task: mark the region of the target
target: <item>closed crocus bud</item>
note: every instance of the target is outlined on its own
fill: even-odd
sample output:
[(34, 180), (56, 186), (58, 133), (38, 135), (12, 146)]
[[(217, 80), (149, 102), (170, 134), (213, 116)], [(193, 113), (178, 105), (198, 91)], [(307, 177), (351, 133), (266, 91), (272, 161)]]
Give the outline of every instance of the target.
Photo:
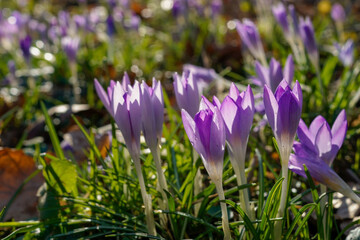
[(264, 66), (260, 64), (260, 63), (256, 61), (255, 64), (255, 70), (258, 77), (259, 82), (260, 81), (262, 86), (266, 86), (265, 85), (269, 86), (274, 93), (276, 89), (279, 84), (283, 79), (283, 75), (280, 63), (273, 58), (272, 58), (270, 62), (270, 63), (269, 67)]
[(288, 159), (299, 123), (301, 114), (302, 106), (302, 93), (300, 85), (297, 80), (294, 87), (292, 91), (288, 83), (284, 79), (280, 84), (276, 90), (274, 95), (269, 87), (265, 84), (263, 98), (264, 98), (265, 112), (269, 123), (272, 129), (278, 144), (283, 163), (287, 168), (287, 163)]
[(346, 14), (344, 9), (342, 5), (338, 3), (335, 3), (332, 8), (331, 11), (331, 15), (332, 19), (336, 22), (341, 22), (341, 23), (345, 22), (346, 18)]
[(244, 44), (255, 58), (259, 60), (260, 60), (264, 65), (266, 61), (263, 47), (258, 30), (256, 26), (252, 21), (248, 19), (244, 19), (243, 22), (237, 21), (236, 22), (236, 27), (237, 31), (241, 38)]
[(161, 83), (154, 78), (153, 80), (152, 87), (150, 87), (143, 81), (141, 85), (142, 105), (142, 117), (143, 115), (142, 123), (142, 127), (144, 135), (146, 142), (150, 149), (156, 149), (159, 143), (161, 138), (164, 118), (164, 110), (163, 95), (162, 90)]
[(27, 63), (28, 62), (30, 61), (30, 49), (32, 42), (32, 40), (30, 36), (28, 34), (25, 38), (21, 39), (20, 40), (20, 47), (22, 51), (24, 57)]
[(76, 62), (76, 58), (78, 49), (79, 48), (80, 40), (78, 37), (73, 37), (67, 36), (63, 38), (62, 39), (61, 41), (62, 47), (67, 56), (69, 61), (73, 63)]
[(206, 104), (202, 104), (203, 109), (202, 109), (195, 115), (194, 120), (186, 110), (182, 109), (182, 118), (185, 130), (193, 147), (199, 154), (210, 177), (214, 181), (222, 181), (223, 159), (225, 147), (225, 130), (223, 120), (219, 109), (215, 106), (209, 106)]
[(140, 143), (141, 121), (142, 123), (141, 115), (142, 111), (140, 103), (141, 99), (140, 89), (140, 85), (138, 81), (136, 81), (133, 87), (129, 86), (129, 91), (125, 91), (120, 83), (121, 82), (116, 82), (113, 91), (113, 95), (111, 105), (114, 114), (114, 118), (123, 136), (128, 150), (130, 154), (133, 159), (138, 159), (140, 155)]
[(354, 44), (352, 40), (350, 39), (348, 40), (347, 40), (345, 44), (341, 46), (337, 43), (334, 44), (336, 49), (336, 53), (339, 59), (342, 63), (344, 66), (348, 67), (352, 65), (354, 60)]
[(311, 21), (309, 17), (304, 18), (306, 19), (300, 18), (300, 35), (307, 51), (310, 60), (313, 65), (317, 68), (319, 67), (319, 55), (317, 45), (316, 43), (314, 29)]
[(294, 5), (290, 4), (292, 5), (289, 5), (288, 7), (290, 14), (293, 26), (294, 32), (297, 35), (301, 34), (300, 33), (298, 19)]
[(111, 15), (109, 16), (108, 16), (107, 20), (106, 18), (107, 31), (109, 37), (113, 37), (113, 36), (116, 32), (116, 30), (113, 17)]
[(246, 90), (240, 93), (237, 87), (232, 83), (230, 88), (229, 95), (225, 97), (225, 98), (221, 105), (221, 111), (225, 125), (227, 142), (229, 142), (230, 150), (237, 160), (245, 161), (244, 160), (248, 138), (252, 124), (255, 110), (254, 103), (254, 96), (249, 85)]
[(191, 72), (183, 72), (182, 76), (180, 77), (176, 72), (173, 76), (174, 80), (173, 86), (174, 84), (174, 90), (177, 103), (180, 109), (185, 109), (193, 118), (199, 109), (200, 99), (198, 87), (197, 83), (194, 80), (193, 76)]
[(281, 3), (278, 3), (278, 4), (272, 7), (272, 11), (275, 18), (281, 27), (286, 37), (290, 37), (289, 34), (290, 36), (289, 24), (287, 18), (287, 14), (285, 6)]

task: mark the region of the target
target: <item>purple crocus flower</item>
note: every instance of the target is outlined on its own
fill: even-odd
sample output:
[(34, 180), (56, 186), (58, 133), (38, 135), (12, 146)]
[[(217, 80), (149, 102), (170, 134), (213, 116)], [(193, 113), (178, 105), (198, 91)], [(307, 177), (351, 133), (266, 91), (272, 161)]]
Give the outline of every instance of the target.
[(30, 36), (28, 34), (25, 38), (21, 39), (20, 40), (20, 47), (22, 51), (24, 57), (27, 63), (28, 62), (30, 61), (30, 49), (32, 42), (32, 40)]
[(142, 121), (142, 127), (146, 143), (154, 153), (159, 144), (161, 138), (164, 119), (164, 111), (163, 94), (161, 84), (162, 83), (154, 78), (153, 80), (152, 87), (150, 87), (143, 81), (141, 85), (142, 105), (142, 115), (145, 116)]
[(64, 50), (70, 62), (74, 63), (75, 61), (76, 63), (76, 57), (80, 42), (80, 39), (77, 37), (73, 37), (75, 38), (68, 36), (62, 38), (61, 42), (63, 50)]
[(236, 21), (236, 25), (237, 31), (241, 38), (244, 44), (255, 58), (259, 60), (260, 60), (264, 65), (266, 61), (263, 47), (258, 30), (255, 24), (250, 20), (245, 18), (242, 23), (238, 20)]
[(187, 64), (183, 65), (183, 72), (191, 72), (193, 76), (194, 80), (197, 84), (198, 85), (199, 93), (202, 93), (204, 88), (205, 88), (213, 81), (218, 78), (218, 76), (214, 69), (209, 68), (205, 68), (197, 66), (190, 64)]
[(73, 18), (74, 23), (75, 22), (77, 30), (78, 29), (84, 29), (86, 26), (86, 17), (82, 15), (74, 15)]
[(286, 62), (284, 69), (284, 74), (282, 70), (280, 63), (273, 58), (271, 59), (269, 67), (264, 66), (260, 64), (260, 63), (256, 61), (255, 64), (255, 71), (257, 75), (257, 79), (253, 79), (257, 85), (263, 86), (268, 85), (272, 91), (274, 93), (279, 84), (284, 78), (290, 86), (291, 84), (294, 73), (294, 65), (293, 60), (291, 55), (289, 55)]
[(332, 19), (336, 22), (340, 22), (341, 23), (345, 22), (346, 18), (346, 14), (344, 9), (342, 5), (338, 3), (335, 3), (332, 8), (331, 11), (331, 15)]
[(116, 33), (116, 30), (114, 22), (114, 18), (110, 15), (106, 20), (107, 28), (107, 32), (110, 38), (111, 37)]
[[(116, 84), (117, 83), (113, 80), (111, 80), (106, 92), (96, 78), (95, 80), (94, 78), (95, 91), (96, 89), (97, 94), (105, 107), (112, 117), (114, 117), (114, 113), (112, 108), (111, 105), (114, 88), (114, 87)], [(128, 86), (130, 86), (130, 80), (128, 75), (125, 71), (121, 84), (122, 86), (125, 91), (128, 91)]]
[(350, 39), (346, 41), (344, 45), (340, 46), (338, 42), (334, 44), (337, 51), (337, 54), (339, 59), (342, 63), (344, 66), (348, 67), (352, 65), (354, 58), (354, 44), (352, 40)]
[(311, 176), (316, 180), (321, 183), (336, 191), (338, 191), (360, 203), (360, 199), (351, 189), (331, 168), (332, 163), (336, 156), (345, 138), (347, 129), (347, 123), (345, 110), (342, 110), (335, 121), (331, 129), (326, 120), (321, 116), (316, 117), (311, 124), (309, 128), (307, 128), (306, 124), (301, 120), (297, 131), (300, 142), (294, 142), (294, 154), (290, 154), (289, 167), (290, 170), (306, 178), (306, 175), (303, 167), (304, 163), (307, 167)]
[(281, 2), (276, 5), (272, 7), (272, 11), (275, 18), (281, 27), (286, 37), (289, 37), (290, 33), (289, 24), (287, 18), (287, 14), (285, 6), (284, 6)]
[[(182, 109), (182, 118), (185, 130), (192, 145), (201, 157), (203, 164), (211, 179), (214, 183), (219, 196), (219, 200), (225, 200), (222, 184), (223, 158), (224, 157), (225, 143), (226, 136), (224, 123), (219, 109), (203, 97), (200, 110), (193, 119), (186, 110)], [(231, 236), (228, 221), (228, 216), (225, 202), (221, 202), (222, 218), (222, 225), (224, 232), (224, 239), (230, 239)]]
[(223, 5), (221, 0), (213, 0), (211, 3), (211, 9), (212, 17), (214, 17), (218, 15), (221, 11), (222, 9), (222, 5)]
[(197, 83), (194, 80), (193, 76), (191, 72), (183, 72), (182, 76), (180, 78), (176, 72), (173, 76), (174, 80), (173, 87), (174, 85), (174, 90), (177, 103), (180, 109), (185, 109), (193, 118), (199, 109), (200, 99), (199, 92)]
[(116, 83), (113, 89), (113, 94), (111, 103), (111, 107), (114, 114), (114, 118), (123, 136), (128, 150), (130, 154), (133, 159), (138, 159), (140, 155), (140, 143), (141, 121), (142, 123), (141, 115), (142, 111), (140, 103), (141, 99), (140, 85), (138, 81), (135, 81), (134, 87), (128, 86), (128, 90), (127, 92), (119, 82)]
[(240, 93), (238, 89), (234, 83), (232, 83), (229, 91), (229, 95), (225, 97), (222, 103), (220, 108), (224, 121), (226, 132), (226, 139), (229, 145), (229, 149), (231, 153), (237, 161), (244, 161), (245, 159), (246, 149), (248, 138), (252, 124), (255, 110), (254, 103), (254, 96), (249, 85), (246, 90)]
[(294, 87), (292, 91), (286, 80), (283, 80), (279, 85), (274, 94), (269, 87), (265, 84), (263, 96), (265, 108), (265, 112), (269, 123), (272, 129), (278, 144), (280, 153), (283, 162), (282, 166), (287, 168), (288, 161), (288, 157), (291, 151), (297, 128), (299, 124), (301, 114), (302, 106), (302, 93), (300, 85), (297, 80)]
[(313, 65), (317, 68), (318, 68), (319, 62), (319, 55), (317, 45), (316, 43), (314, 29), (311, 21), (309, 17), (304, 18), (306, 19), (300, 18), (300, 35), (307, 51), (310, 60)]
[(223, 161), (226, 135), (223, 121), (220, 110), (215, 106), (210, 103), (210, 105), (203, 103), (200, 110), (195, 116), (193, 120), (191, 116), (184, 108), (182, 111), (182, 118), (185, 130), (193, 147), (199, 154), (210, 177), (214, 181), (222, 181)]
[(288, 7), (290, 14), (294, 30), (294, 33), (297, 35), (301, 34), (300, 33), (300, 32), (299, 26), (298, 19), (294, 5), (290, 4), (292, 5), (289, 5)]

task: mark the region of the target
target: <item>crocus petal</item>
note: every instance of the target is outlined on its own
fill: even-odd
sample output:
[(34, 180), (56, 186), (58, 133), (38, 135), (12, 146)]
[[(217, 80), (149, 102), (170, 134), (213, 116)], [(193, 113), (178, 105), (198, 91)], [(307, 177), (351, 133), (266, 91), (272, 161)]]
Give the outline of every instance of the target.
[(331, 189), (339, 192), (350, 198), (356, 202), (360, 204), (360, 199), (342, 179), (342, 178), (337, 175), (326, 163), (320, 160), (309, 159), (307, 158), (302, 158), (292, 154), (291, 153), (289, 163), (289, 169), (294, 172), (306, 178), (306, 175), (303, 168), (303, 164), (306, 165), (310, 174), (314, 179), (330, 188)]
[(113, 114), (113, 112), (110, 106), (110, 102), (108, 96), (103, 88), (100, 84), (97, 79), (94, 79), (95, 91), (96, 89), (97, 94), (107, 110), (112, 116)]
[(161, 82), (154, 79), (153, 80), (153, 84), (152, 86), (153, 90), (152, 99), (154, 112), (156, 121), (155, 122), (156, 127), (157, 137), (159, 140), (161, 138), (163, 126), (164, 118), (164, 108), (163, 93), (161, 85)]
[(189, 113), (184, 109), (181, 110), (182, 119), (185, 131), (187, 134), (190, 141), (193, 146), (195, 145), (195, 123), (191, 116), (190, 117)]
[(240, 93), (240, 92), (236, 86), (235, 83), (232, 82), (229, 90), (229, 96), (235, 101), (236, 101)]
[(127, 72), (125, 72), (122, 80), (122, 83), (121, 83), (124, 90), (126, 91), (128, 90), (128, 86), (131, 85), (129, 76), (128, 76)]
[(265, 108), (265, 112), (269, 123), (275, 134), (276, 136), (276, 129), (277, 129), (276, 125), (277, 123), (276, 119), (278, 112), (279, 106), (270, 88), (266, 85), (265, 84), (263, 97)]
[(318, 153), (316, 148), (314, 147), (315, 145), (315, 136), (313, 136), (307, 127), (305, 123), (301, 118), (299, 124), (297, 131), (297, 134), (300, 141), (303, 144), (314, 152)]
[(196, 149), (203, 159), (209, 159), (210, 155), (210, 132), (213, 113), (210, 109), (206, 109), (200, 111), (196, 114), (194, 119), (195, 123), (195, 137), (201, 144), (198, 148), (197, 142), (195, 142), (194, 148)]
[(310, 125), (309, 130), (311, 134), (315, 137), (317, 134), (320, 128), (326, 121), (320, 114), (319, 116), (318, 116), (314, 119)]
[(273, 58), (272, 58), (270, 62), (269, 69), (269, 73), (270, 85), (273, 92), (274, 92), (279, 84), (283, 79), (284, 78), (283, 75), (280, 63)]
[(333, 138), (333, 144), (335, 144), (339, 146), (339, 148), (340, 148), (344, 139), (346, 135), (347, 127), (347, 122), (346, 113), (344, 109), (339, 113), (339, 114), (333, 124), (331, 131)]
[(266, 85), (271, 86), (270, 80), (269, 77), (269, 69), (267, 67), (263, 66), (257, 61), (255, 61), (255, 71), (258, 77), (258, 78), (261, 82), (263, 86)]
[(322, 159), (329, 165), (329, 158), (328, 154), (331, 150), (332, 148), (331, 137), (332, 139), (330, 128), (326, 121), (323, 124), (318, 131), (318, 132), (315, 138), (315, 143), (317, 150), (318, 148), (319, 157)]
[(132, 131), (133, 137), (138, 146), (140, 146), (140, 142), (141, 124), (141, 110), (142, 112), (140, 101), (141, 96), (139, 82), (135, 80), (135, 83), (133, 87), (133, 90), (131, 94), (129, 107), (130, 116)]
[(301, 108), (302, 108), (302, 105), (303, 99), (301, 87), (298, 81), (296, 80), (295, 84), (293, 88), (292, 92), (297, 99)]
[(224, 121), (226, 127), (227, 135), (227, 140), (232, 143), (231, 136), (235, 136), (234, 132), (237, 132), (237, 129), (241, 127), (240, 124), (234, 124), (235, 120), (239, 118), (239, 114), (238, 107), (234, 101), (230, 96), (226, 96), (222, 103), (220, 108)]
[(156, 147), (157, 143), (157, 139), (156, 128), (155, 126), (156, 122), (153, 102), (150, 95), (149, 88), (145, 82), (145, 81), (141, 83), (142, 111), (142, 115), (144, 116), (142, 120), (142, 128), (145, 139), (146, 142), (150, 149), (154, 149)]
[(287, 59), (285, 64), (283, 74), (284, 72), (284, 78), (288, 83), (291, 87), (291, 85), (294, 75), (294, 64), (293, 60), (292, 55), (289, 55)]
[[(216, 160), (217, 169), (222, 173), (223, 160), (225, 145), (225, 130), (222, 117), (220, 112), (219, 109), (215, 108), (214, 113), (212, 117), (210, 132), (210, 146), (210, 150), (211, 160), (212, 158), (215, 162)], [(218, 169), (219, 167), (221, 167), (220, 169)]]

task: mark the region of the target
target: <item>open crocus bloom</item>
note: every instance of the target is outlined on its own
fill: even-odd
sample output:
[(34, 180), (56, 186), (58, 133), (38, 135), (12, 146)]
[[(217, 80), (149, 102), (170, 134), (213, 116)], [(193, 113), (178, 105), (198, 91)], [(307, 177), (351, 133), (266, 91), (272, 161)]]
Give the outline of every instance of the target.
[(303, 165), (306, 165), (310, 174), (314, 179), (332, 189), (341, 193), (355, 201), (360, 203), (360, 199), (351, 189), (331, 168), (332, 163), (343, 142), (346, 135), (347, 127), (346, 113), (343, 109), (338, 116), (331, 129), (329, 125), (323, 117), (319, 116), (314, 119), (309, 128), (307, 128), (306, 124), (301, 120), (297, 131), (300, 142), (295, 142), (293, 147), (295, 154), (290, 154), (289, 167), (290, 170), (306, 178), (306, 176)]

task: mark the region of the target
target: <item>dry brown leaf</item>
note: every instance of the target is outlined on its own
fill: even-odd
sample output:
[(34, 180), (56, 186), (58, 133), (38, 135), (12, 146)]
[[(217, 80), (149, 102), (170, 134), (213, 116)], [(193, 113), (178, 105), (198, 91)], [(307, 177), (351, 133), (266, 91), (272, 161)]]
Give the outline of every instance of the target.
[[(0, 205), (1, 209), (5, 206), (19, 187), (28, 176), (36, 170), (36, 167), (33, 158), (27, 155), (21, 150), (16, 150), (8, 148), (0, 149)], [(37, 216), (37, 201), (36, 192), (43, 182), (41, 174), (39, 174), (26, 184), (7, 211), (5, 219), (25, 220)]]

